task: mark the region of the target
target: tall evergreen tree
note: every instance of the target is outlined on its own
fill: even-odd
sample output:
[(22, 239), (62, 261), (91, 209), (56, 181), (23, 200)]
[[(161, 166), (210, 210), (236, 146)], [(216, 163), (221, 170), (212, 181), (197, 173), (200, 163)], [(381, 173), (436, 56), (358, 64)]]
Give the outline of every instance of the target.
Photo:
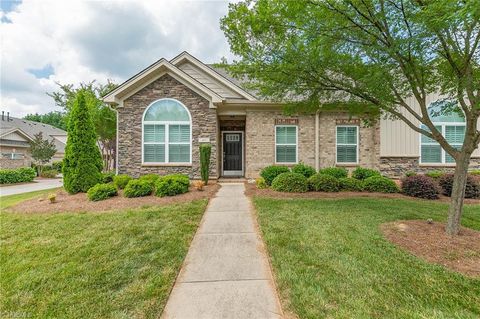
[(70, 113), (67, 129), (68, 133), (63, 169), (64, 183), (64, 187), (66, 191), (72, 194), (80, 192), (85, 192), (91, 187), (101, 181), (102, 159), (99, 148), (96, 143), (96, 138), (95, 127), (86, 103), (84, 91), (80, 91), (77, 96)]

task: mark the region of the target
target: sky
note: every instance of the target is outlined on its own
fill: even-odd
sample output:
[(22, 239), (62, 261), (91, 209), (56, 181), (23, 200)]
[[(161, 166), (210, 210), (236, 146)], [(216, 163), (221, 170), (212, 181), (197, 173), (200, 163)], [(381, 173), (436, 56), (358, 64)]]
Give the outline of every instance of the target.
[(95, 80), (104, 84), (108, 78), (119, 84), (162, 57), (169, 59), (186, 50), (204, 62), (209, 63), (219, 62), (222, 57), (232, 58), (227, 42), (219, 26), (219, 20), (227, 13), (228, 5), (227, 1), (196, 1), (162, 0), (142, 1), (136, 0), (86, 1), (60, 0), (56, 1), (43, 0), (21, 1), (0, 0), (1, 5), (0, 18), (0, 56), (1, 60), (0, 79), (0, 110), (10, 112), (11, 116), (20, 117), (30, 113), (44, 113), (54, 110), (60, 110), (46, 93), (58, 91), (58, 84), (75, 84)]

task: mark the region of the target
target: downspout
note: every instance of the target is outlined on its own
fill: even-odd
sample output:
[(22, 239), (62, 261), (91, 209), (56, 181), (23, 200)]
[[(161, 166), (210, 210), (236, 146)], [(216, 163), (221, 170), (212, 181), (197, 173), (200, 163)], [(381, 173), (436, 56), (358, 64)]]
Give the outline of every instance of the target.
[(321, 111), (317, 110), (315, 116), (315, 170), (318, 171), (320, 167), (319, 166), (319, 116), (320, 112)]

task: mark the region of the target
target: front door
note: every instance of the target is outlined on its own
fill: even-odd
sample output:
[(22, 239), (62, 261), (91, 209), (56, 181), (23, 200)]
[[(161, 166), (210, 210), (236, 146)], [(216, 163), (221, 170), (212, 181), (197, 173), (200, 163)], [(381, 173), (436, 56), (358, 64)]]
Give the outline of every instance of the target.
[(223, 132), (223, 176), (243, 176), (243, 132)]

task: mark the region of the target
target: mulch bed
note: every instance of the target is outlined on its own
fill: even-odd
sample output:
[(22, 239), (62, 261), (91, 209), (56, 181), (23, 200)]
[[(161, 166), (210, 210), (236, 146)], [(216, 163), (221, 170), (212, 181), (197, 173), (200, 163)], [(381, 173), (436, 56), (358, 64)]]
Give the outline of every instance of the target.
[(221, 186), (216, 183), (212, 183), (204, 187), (204, 191), (199, 191), (191, 187), (188, 193), (169, 197), (158, 197), (153, 195), (144, 197), (132, 198), (123, 197), (123, 191), (119, 191), (119, 195), (102, 201), (93, 202), (88, 199), (85, 193), (70, 195), (64, 191), (57, 191), (56, 203), (51, 204), (46, 196), (25, 201), (6, 209), (11, 212), (24, 213), (41, 213), (64, 212), (83, 212), (90, 211), (95, 212), (139, 208), (151, 206), (160, 206), (214, 197), (213, 196)]
[[(398, 193), (391, 194), (387, 193), (351, 192), (344, 191), (338, 192), (318, 192), (296, 193), (291, 193), (279, 192), (269, 189), (257, 189), (255, 183), (245, 183), (246, 192), (244, 193), (248, 196), (255, 196), (285, 199), (293, 199), (297, 198), (302, 199), (325, 199), (332, 198), (330, 199), (349, 198), (356, 197), (379, 198), (404, 199), (426, 201), (422, 199), (408, 196)], [(430, 202), (444, 202), (449, 203), (451, 198), (441, 195), (438, 200), (426, 200)], [(480, 199), (465, 199), (464, 204), (480, 204)]]
[(459, 236), (450, 236), (445, 233), (445, 224), (437, 222), (430, 223), (420, 220), (410, 220), (406, 221), (399, 221), (387, 223), (380, 226), (383, 233), (388, 240), (406, 250), (416, 256), (432, 263), (436, 263), (444, 266), (450, 269), (472, 277), (480, 277), (480, 231), (470, 229), (462, 227)]

